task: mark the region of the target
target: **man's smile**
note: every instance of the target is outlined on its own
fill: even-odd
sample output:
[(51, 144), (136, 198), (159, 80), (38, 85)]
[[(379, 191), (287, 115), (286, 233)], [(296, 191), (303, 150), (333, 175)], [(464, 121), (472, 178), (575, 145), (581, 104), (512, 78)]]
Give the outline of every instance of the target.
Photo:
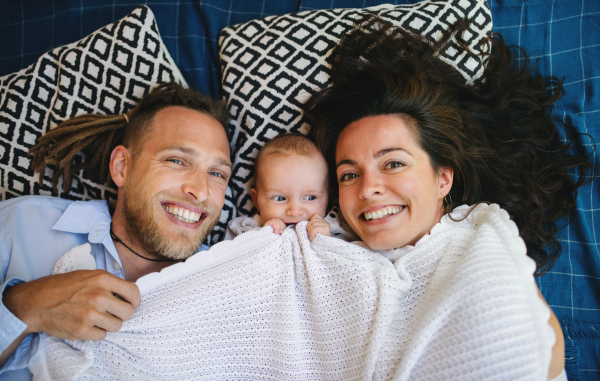
[(196, 223), (202, 219), (206, 217), (206, 213), (202, 213), (196, 212), (190, 210), (174, 204), (162, 204), (163, 207), (170, 215), (179, 220), (186, 223)]

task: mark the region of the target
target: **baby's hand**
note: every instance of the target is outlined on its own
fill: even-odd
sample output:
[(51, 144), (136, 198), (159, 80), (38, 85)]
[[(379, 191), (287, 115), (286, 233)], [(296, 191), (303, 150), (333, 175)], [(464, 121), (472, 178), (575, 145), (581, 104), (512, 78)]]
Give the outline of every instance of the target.
[(285, 223), (281, 220), (277, 218), (273, 218), (265, 222), (263, 226), (270, 226), (273, 228), (273, 232), (276, 234), (281, 234), (286, 227)]
[(316, 214), (312, 216), (307, 225), (307, 231), (310, 239), (314, 239), (317, 233), (323, 234), (323, 235), (331, 237), (331, 233), (330, 224), (325, 220)]

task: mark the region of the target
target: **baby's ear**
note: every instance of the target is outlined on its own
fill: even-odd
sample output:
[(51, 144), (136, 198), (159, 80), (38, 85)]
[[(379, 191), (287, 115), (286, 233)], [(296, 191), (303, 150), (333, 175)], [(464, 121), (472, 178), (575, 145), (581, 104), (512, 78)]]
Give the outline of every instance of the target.
[(255, 187), (252, 187), (250, 190), (250, 195), (255, 208), (258, 210), (258, 211), (260, 215), (260, 212), (257, 200), (257, 192)]

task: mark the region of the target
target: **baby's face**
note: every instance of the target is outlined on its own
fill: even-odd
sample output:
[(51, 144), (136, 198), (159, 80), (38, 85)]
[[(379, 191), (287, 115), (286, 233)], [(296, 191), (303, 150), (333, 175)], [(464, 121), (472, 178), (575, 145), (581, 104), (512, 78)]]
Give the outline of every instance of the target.
[(287, 224), (308, 220), (315, 214), (324, 217), (327, 211), (328, 193), (328, 172), (325, 160), (319, 155), (305, 156), (293, 154), (289, 155), (278, 155), (263, 158), (256, 169), (258, 175), (256, 184), (251, 193), (254, 203), (260, 214), (262, 223), (274, 218), (278, 218)]

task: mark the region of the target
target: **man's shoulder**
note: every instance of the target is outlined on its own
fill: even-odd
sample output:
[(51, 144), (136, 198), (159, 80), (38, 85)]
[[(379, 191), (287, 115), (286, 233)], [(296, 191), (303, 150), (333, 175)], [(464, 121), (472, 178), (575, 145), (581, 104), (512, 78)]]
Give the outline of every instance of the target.
[(39, 216), (43, 216), (48, 214), (52, 215), (56, 214), (61, 216), (67, 209), (88, 210), (88, 209), (101, 210), (108, 209), (106, 200), (75, 201), (51, 196), (29, 195), (13, 198), (0, 203), (0, 216), (4, 216), (15, 213), (19, 214), (32, 212)]
[(51, 196), (29, 195), (27, 196), (22, 196), (14, 198), (1, 202), (0, 203), (0, 213), (6, 213), (13, 210), (33, 208), (52, 209), (63, 211), (75, 201)]

